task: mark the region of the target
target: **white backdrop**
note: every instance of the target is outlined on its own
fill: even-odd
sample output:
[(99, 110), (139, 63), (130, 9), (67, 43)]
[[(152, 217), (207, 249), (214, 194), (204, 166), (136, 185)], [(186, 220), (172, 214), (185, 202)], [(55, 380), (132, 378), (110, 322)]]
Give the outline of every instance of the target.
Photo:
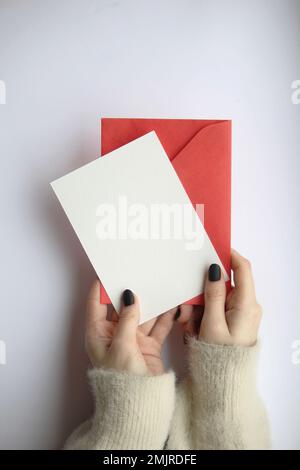
[[(292, 343), (300, 338), (300, 257), (299, 253), (300, 165), (300, 106), (291, 102), (291, 83), (300, 77), (300, 0), (294, 0), (122, 0), (0, 0), (0, 79), (6, 86), (6, 104), (0, 104), (1, 206), (1, 254), (0, 339), (6, 347), (6, 365), (0, 365), (0, 448), (59, 448), (74, 425), (87, 416), (92, 406), (84, 374), (87, 366), (83, 345), (84, 302), (94, 272), (50, 188), (49, 181), (99, 156), (99, 116), (116, 117), (233, 118), (233, 171), (232, 244), (252, 261), (259, 300), (265, 312), (261, 333), (263, 344), (259, 373), (259, 385), (270, 415), (274, 448), (300, 448), (300, 366), (292, 363)], [(180, 354), (174, 355), (173, 345), (179, 332), (175, 332), (166, 356), (179, 370), (184, 368)]]

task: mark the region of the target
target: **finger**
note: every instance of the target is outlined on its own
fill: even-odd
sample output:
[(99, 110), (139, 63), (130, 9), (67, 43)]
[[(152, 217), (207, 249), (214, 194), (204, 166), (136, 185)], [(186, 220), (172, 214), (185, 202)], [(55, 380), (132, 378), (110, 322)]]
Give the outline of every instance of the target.
[(180, 306), (180, 314), (178, 318), (177, 317), (176, 322), (182, 325), (184, 339), (186, 337), (184, 336), (189, 336), (194, 334), (193, 331), (194, 322), (192, 316), (193, 318), (193, 313), (194, 309), (193, 305), (187, 304), (183, 304), (181, 305)]
[(139, 303), (137, 298), (131, 290), (127, 289), (123, 292), (122, 299), (122, 307), (119, 315), (119, 319), (116, 330), (115, 339), (120, 340), (126, 339), (126, 341), (130, 341), (136, 338), (137, 329), (139, 321), (139, 317), (140, 313), (139, 308)]
[(226, 293), (226, 288), (224, 278), (222, 274), (220, 266), (217, 264), (212, 264), (209, 269), (206, 277), (205, 288), (204, 295), (205, 293), (205, 305), (203, 317), (203, 322), (205, 322), (206, 328), (211, 326), (214, 328), (218, 327), (219, 328), (226, 327), (225, 307)]
[(251, 266), (250, 262), (236, 251), (237, 250), (232, 250), (231, 255), (231, 265), (233, 272), (233, 276), (235, 287), (242, 293), (248, 297), (255, 297), (255, 291), (254, 282), (252, 274)]
[(161, 346), (170, 332), (174, 324), (175, 316), (175, 315), (177, 311), (177, 307), (174, 308), (160, 315), (154, 325), (151, 331), (149, 336), (156, 340)]
[(175, 321), (183, 326), (183, 329), (187, 323), (190, 319), (192, 315), (193, 309), (193, 305), (187, 304), (181, 304), (179, 308), (179, 316), (178, 314)]
[(111, 304), (110, 306), (109, 304), (108, 308), (107, 319), (112, 322), (118, 322), (119, 318), (119, 316), (116, 311)]
[(202, 305), (197, 305), (195, 306), (194, 307), (194, 323), (196, 331), (199, 332), (200, 327), (204, 313), (204, 306)]
[(184, 305), (184, 304), (180, 306), (180, 315), (176, 322), (180, 323), (182, 325), (183, 333), (183, 339), (186, 344), (186, 342), (189, 336), (194, 336), (196, 335), (194, 319), (194, 309), (193, 305), (188, 304)]
[(184, 342), (186, 343), (188, 337), (193, 336), (197, 336), (203, 313), (203, 307), (201, 306), (191, 306), (192, 308), (192, 312), (187, 322), (184, 326)]
[(96, 279), (93, 283), (87, 298), (86, 315), (87, 326), (91, 326), (100, 321), (106, 320), (107, 312), (107, 305), (100, 303), (100, 287), (101, 285), (99, 279)]
[(157, 317), (146, 322), (139, 326), (139, 331), (145, 335), (146, 336), (148, 336), (154, 325), (158, 319)]

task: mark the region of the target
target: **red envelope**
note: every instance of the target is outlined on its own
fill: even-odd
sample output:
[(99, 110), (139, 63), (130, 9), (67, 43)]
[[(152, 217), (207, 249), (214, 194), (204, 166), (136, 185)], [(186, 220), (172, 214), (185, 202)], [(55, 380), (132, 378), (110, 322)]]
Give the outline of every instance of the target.
[[(101, 118), (101, 152), (102, 156), (138, 138), (151, 131), (155, 131), (172, 163), (193, 205), (204, 204), (204, 227), (230, 278), (230, 249), (231, 227), (231, 121), (227, 120), (168, 119), (116, 118)], [(196, 305), (204, 305), (204, 296), (200, 295), (185, 303)], [(102, 303), (111, 303), (106, 291), (102, 287), (100, 297)], [(230, 281), (227, 281), (227, 290), (230, 290)]]

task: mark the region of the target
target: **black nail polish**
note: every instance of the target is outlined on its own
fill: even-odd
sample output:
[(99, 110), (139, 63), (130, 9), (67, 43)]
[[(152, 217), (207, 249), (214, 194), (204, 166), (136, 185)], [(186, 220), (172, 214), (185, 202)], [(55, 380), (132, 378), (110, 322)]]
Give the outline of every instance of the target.
[(174, 317), (175, 322), (177, 319), (178, 321), (179, 316), (180, 318), (181, 312), (180, 307), (178, 307)]
[(219, 265), (217, 264), (211, 264), (209, 268), (208, 275), (209, 281), (213, 282), (218, 281), (221, 279), (221, 270)]
[(129, 306), (133, 304), (134, 304), (134, 295), (132, 291), (128, 289), (125, 289), (123, 293), (123, 300), (124, 306)]

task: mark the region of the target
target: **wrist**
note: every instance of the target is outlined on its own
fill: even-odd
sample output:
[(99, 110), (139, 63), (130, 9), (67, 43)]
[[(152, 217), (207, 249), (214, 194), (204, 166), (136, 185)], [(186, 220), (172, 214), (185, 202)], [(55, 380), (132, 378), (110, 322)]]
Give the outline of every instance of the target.
[(212, 408), (221, 413), (225, 413), (234, 414), (237, 408), (242, 405), (249, 395), (256, 387), (256, 368), (259, 349), (259, 345), (257, 344), (251, 347), (238, 346), (234, 345), (225, 345), (209, 344), (191, 337), (189, 343), (189, 363), (192, 380), (197, 390), (197, 394), (201, 395), (203, 399), (198, 396), (199, 406), (207, 407), (206, 413)]
[(122, 371), (99, 369), (92, 369), (88, 373), (96, 405), (95, 414), (93, 420), (93, 435), (98, 435), (105, 440), (105, 449), (149, 449), (162, 448), (168, 433), (174, 407), (175, 393), (175, 377), (172, 371), (159, 376), (137, 375)]

